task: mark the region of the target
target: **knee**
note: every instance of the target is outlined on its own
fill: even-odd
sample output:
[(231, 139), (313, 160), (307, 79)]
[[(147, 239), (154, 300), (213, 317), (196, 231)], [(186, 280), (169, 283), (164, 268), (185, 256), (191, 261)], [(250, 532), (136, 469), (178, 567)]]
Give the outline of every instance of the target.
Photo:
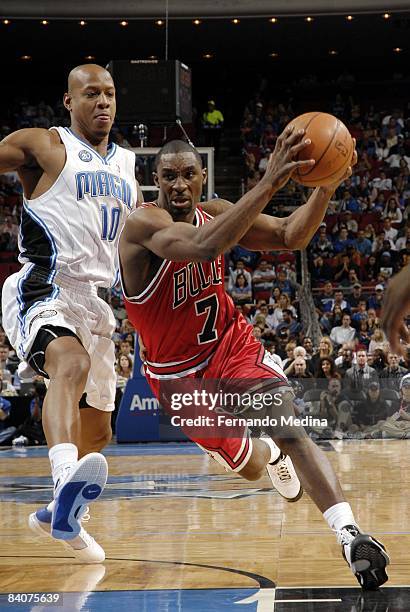
[(81, 352), (59, 356), (53, 364), (50, 372), (50, 367), (47, 371), (50, 376), (50, 382), (54, 378), (62, 379), (72, 387), (77, 387), (85, 384), (91, 365), (91, 361), (89, 355), (84, 351)]

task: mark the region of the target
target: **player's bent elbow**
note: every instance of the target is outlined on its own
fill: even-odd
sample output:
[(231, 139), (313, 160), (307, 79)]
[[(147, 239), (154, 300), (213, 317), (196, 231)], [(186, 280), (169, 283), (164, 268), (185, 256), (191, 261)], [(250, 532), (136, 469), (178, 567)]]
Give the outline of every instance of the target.
[(207, 244), (206, 242), (201, 245), (198, 245), (198, 253), (197, 253), (199, 261), (214, 261), (221, 253), (220, 248), (212, 244)]

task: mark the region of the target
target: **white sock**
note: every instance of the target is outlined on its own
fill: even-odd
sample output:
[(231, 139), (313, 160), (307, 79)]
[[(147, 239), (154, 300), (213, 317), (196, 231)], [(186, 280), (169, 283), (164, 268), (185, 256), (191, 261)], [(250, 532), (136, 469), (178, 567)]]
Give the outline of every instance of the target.
[(357, 526), (357, 523), (354, 517), (350, 504), (346, 502), (341, 502), (332, 506), (325, 511), (323, 515), (328, 524), (331, 529), (335, 530), (339, 530), (348, 525), (352, 525)]
[(62, 443), (56, 445), (49, 449), (49, 455), (54, 485), (65, 470), (72, 467), (78, 461), (78, 449), (73, 443)]
[(274, 442), (271, 438), (266, 436), (267, 437), (260, 437), (259, 439), (267, 444), (270, 450), (270, 458), (267, 463), (272, 463), (276, 461), (280, 456), (281, 455), (281, 451), (280, 449)]

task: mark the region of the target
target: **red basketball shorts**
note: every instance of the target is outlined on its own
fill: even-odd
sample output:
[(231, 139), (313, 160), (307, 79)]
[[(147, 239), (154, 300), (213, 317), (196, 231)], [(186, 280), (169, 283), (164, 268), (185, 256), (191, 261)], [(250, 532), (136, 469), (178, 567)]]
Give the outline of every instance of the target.
[[(274, 359), (254, 337), (252, 331), (252, 326), (247, 323), (243, 316), (239, 315), (235, 318), (222, 337), (206, 367), (181, 379), (163, 380), (147, 375), (147, 379), (156, 397), (170, 416), (175, 415), (175, 410), (172, 406), (170, 397), (177, 390), (188, 394), (199, 387), (211, 389), (216, 381), (223, 381), (225, 389), (232, 380), (243, 389), (263, 385), (263, 392), (273, 392), (288, 387), (288, 381), (283, 371)], [(252, 441), (246, 426), (236, 426), (214, 425), (210, 428), (194, 425), (181, 425), (184, 433), (227, 469), (238, 472), (244, 468), (252, 453)], [(193, 415), (192, 410), (183, 409), (177, 411), (180, 416)], [(204, 416), (208, 410), (199, 411)]]

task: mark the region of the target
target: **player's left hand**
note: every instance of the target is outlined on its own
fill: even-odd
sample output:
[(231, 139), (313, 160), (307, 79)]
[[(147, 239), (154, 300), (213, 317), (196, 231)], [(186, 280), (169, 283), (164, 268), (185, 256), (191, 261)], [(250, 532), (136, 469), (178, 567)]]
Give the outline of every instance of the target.
[(383, 329), (390, 344), (391, 349), (395, 354), (405, 355), (405, 345), (410, 343), (410, 330), (404, 322), (404, 318), (410, 314), (410, 266), (408, 265), (390, 280), (384, 297), (381, 318), (381, 324)]
[(350, 166), (346, 170), (343, 176), (333, 183), (329, 185), (326, 185), (323, 189), (334, 192), (339, 186), (341, 184), (352, 175), (352, 170), (353, 166), (357, 164), (358, 159), (358, 155), (356, 149), (356, 140), (357, 139), (353, 138), (353, 152)]

